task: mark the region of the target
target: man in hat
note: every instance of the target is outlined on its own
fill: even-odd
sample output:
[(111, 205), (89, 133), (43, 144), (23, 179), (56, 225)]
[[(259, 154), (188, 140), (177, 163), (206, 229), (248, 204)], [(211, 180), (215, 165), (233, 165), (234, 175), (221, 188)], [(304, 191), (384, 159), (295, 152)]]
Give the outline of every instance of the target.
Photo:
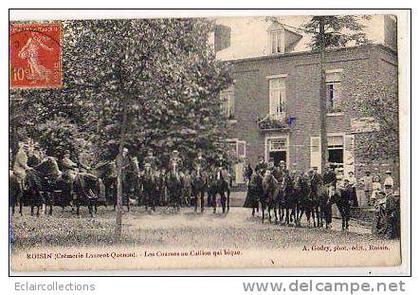
[(169, 169), (171, 170), (173, 166), (173, 164), (176, 164), (180, 172), (181, 169), (182, 171), (183, 165), (183, 161), (179, 154), (178, 150), (173, 150), (173, 151), (170, 158), (169, 163), (170, 161), (170, 165)]
[(324, 173), (322, 178), (323, 180), (324, 185), (336, 187), (337, 179), (336, 173), (331, 165), (327, 164), (326, 166), (326, 170)]
[(147, 154), (145, 158), (144, 159), (144, 165), (146, 164), (150, 164), (151, 168), (154, 170), (156, 170), (159, 165), (160, 164), (158, 159), (154, 156), (153, 151), (153, 149), (149, 148), (147, 152)]
[(198, 170), (198, 166), (200, 170), (200, 171), (204, 171), (206, 169), (207, 165), (207, 163), (203, 156), (203, 154), (201, 150), (199, 150), (195, 159), (193, 163), (193, 169)]
[(66, 150), (63, 155), (63, 157), (61, 160), (61, 167), (63, 171), (63, 175), (66, 177), (67, 177), (73, 181), (76, 176), (76, 174), (78, 170), (78, 165), (70, 159), (71, 155), (71, 154), (69, 150)]
[(365, 195), (365, 199), (368, 205), (371, 203), (371, 197), (373, 190), (373, 176), (372, 178), (371, 173), (368, 169), (365, 173), (365, 175), (361, 180), (362, 185), (364, 190)]
[(15, 159), (13, 167), (13, 171), (16, 176), (17, 180), (18, 183), (20, 187), (20, 191), (23, 191), (24, 185), (24, 181), (26, 176), (26, 172), (30, 169), (33, 169), (27, 165), (28, 159), (26, 151), (26, 146), (23, 142), (19, 142), (18, 145), (18, 150)]
[(394, 181), (391, 175), (393, 173), (389, 170), (387, 170), (386, 173), (386, 177), (384, 181), (384, 188), (385, 188), (389, 187), (387, 188), (393, 189), (394, 185)]
[(261, 171), (264, 173), (267, 168), (267, 163), (265, 163), (264, 158), (263, 156), (259, 156), (258, 158), (258, 162), (255, 168), (256, 170)]

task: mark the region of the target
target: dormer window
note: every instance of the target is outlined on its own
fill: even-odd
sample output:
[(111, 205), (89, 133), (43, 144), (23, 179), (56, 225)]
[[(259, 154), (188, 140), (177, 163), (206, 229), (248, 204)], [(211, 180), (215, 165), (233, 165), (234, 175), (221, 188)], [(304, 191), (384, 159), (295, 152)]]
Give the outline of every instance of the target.
[(282, 39), (282, 36), (284, 36), (280, 30), (272, 30), (274, 31), (270, 31), (271, 52), (273, 54), (279, 53), (283, 53), (282, 46), (284, 43)]
[(284, 53), (285, 51), (285, 30), (283, 26), (279, 23), (274, 23), (268, 28), (269, 40), (269, 47), (272, 55), (273, 54), (277, 54)]
[(268, 36), (267, 35), (268, 41), (267, 48), (268, 54), (282, 54), (293, 51), (297, 43), (302, 39), (302, 35), (298, 33), (293, 31), (288, 27), (278, 22), (273, 22), (267, 30)]

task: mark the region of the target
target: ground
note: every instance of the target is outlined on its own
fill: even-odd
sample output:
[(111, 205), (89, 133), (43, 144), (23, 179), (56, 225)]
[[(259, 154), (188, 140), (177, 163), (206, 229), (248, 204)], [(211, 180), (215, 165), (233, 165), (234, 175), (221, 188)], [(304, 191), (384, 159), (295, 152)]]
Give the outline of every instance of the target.
[[(193, 208), (182, 208), (179, 213), (175, 213), (169, 208), (158, 208), (156, 212), (147, 213), (144, 208), (132, 207), (130, 212), (125, 212), (123, 218), (123, 243), (152, 246), (157, 245), (183, 246), (194, 245), (202, 247), (218, 247), (225, 246), (247, 248), (251, 247), (266, 248), (285, 248), (308, 244), (314, 241), (329, 243), (346, 243), (353, 244), (358, 242), (375, 241), (379, 239), (370, 234), (370, 226), (351, 219), (349, 232), (341, 232), (341, 220), (335, 219), (331, 230), (316, 228), (309, 228), (304, 217), (301, 228), (272, 224), (266, 220), (263, 225), (259, 216), (252, 217), (249, 209), (237, 207), (232, 208), (228, 214), (221, 214), (220, 208), (218, 214), (213, 214), (211, 208), (207, 208), (203, 214), (195, 213)], [(53, 216), (43, 215), (39, 217), (29, 215), (29, 209), (25, 207), (23, 217), (16, 213), (12, 218), (13, 232), (15, 240), (14, 248), (24, 248), (42, 245), (61, 246), (73, 245), (106, 244), (113, 243), (115, 223), (115, 211), (110, 207), (100, 207), (95, 218), (91, 218), (84, 207), (81, 212), (81, 217), (77, 217), (68, 207), (64, 213), (57, 206), (53, 211)]]
[(52, 216), (43, 215), (39, 217), (29, 215), (29, 209), (25, 208), (23, 216), (16, 214), (11, 218), (14, 241), (11, 254), (12, 271), (63, 270), (110, 270), (125, 269), (129, 270), (169, 268), (239, 268), (327, 266), (383, 266), (398, 265), (400, 261), (399, 241), (379, 239), (370, 233), (370, 226), (351, 219), (349, 232), (342, 232), (340, 220), (334, 220), (333, 229), (309, 227), (305, 222), (299, 227), (271, 224), (267, 221), (263, 224), (260, 217), (252, 217), (249, 209), (233, 206), (228, 214), (222, 214), (220, 207), (215, 215), (208, 207), (203, 214), (194, 212), (193, 208), (183, 208), (177, 213), (170, 208), (158, 208), (156, 212), (146, 213), (144, 207), (134, 207), (123, 215), (123, 234), (121, 240), (114, 239), (115, 221), (115, 211), (111, 208), (100, 207), (95, 218), (90, 217), (86, 208), (81, 211), (81, 216), (77, 217), (68, 207), (66, 212), (61, 212), (61, 208), (56, 207)]

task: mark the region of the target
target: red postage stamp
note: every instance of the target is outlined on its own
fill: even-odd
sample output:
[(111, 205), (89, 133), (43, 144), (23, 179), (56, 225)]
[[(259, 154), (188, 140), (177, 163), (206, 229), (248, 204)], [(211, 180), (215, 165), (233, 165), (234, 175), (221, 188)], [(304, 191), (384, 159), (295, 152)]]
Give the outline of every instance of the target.
[(45, 24), (35, 23), (29, 24), (10, 24), (10, 86), (12, 89), (23, 88), (57, 88), (62, 87), (61, 39), (62, 30), (60, 23), (49, 23)]

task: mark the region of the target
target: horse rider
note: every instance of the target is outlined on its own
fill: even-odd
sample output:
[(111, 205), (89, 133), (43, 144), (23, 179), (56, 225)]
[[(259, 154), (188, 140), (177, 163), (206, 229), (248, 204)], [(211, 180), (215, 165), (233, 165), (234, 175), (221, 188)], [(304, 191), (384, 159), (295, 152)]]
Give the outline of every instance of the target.
[(71, 154), (69, 150), (66, 150), (63, 155), (63, 157), (60, 162), (62, 170), (63, 170), (63, 176), (69, 179), (74, 180), (78, 171), (78, 165), (70, 159)]
[(18, 150), (15, 159), (13, 167), (13, 172), (16, 176), (21, 190), (23, 190), (24, 186), (25, 176), (26, 178), (26, 172), (32, 168), (27, 165), (28, 159), (28, 157), (26, 151), (27, 147), (24, 142), (19, 142), (18, 145)]
[(170, 166), (169, 169), (171, 170), (173, 166), (173, 164), (176, 164), (178, 168), (178, 172), (179, 171), (183, 168), (183, 159), (180, 157), (179, 152), (178, 150), (173, 150), (172, 154), (171, 154), (169, 162), (170, 162)]
[(149, 148), (147, 152), (147, 154), (145, 158), (144, 159), (144, 166), (146, 163), (150, 164), (152, 169), (155, 170), (156, 170), (159, 165), (160, 165), (159, 160), (155, 157), (153, 153), (153, 149)]
[(199, 166), (201, 170), (205, 170), (207, 166), (207, 163), (203, 156), (203, 155), (202, 151), (198, 151), (197, 156), (194, 161), (193, 164), (193, 168), (197, 170), (198, 168)]
[(263, 156), (259, 156), (258, 158), (258, 162), (255, 168), (255, 170), (257, 170), (265, 173), (265, 171), (267, 168), (267, 164), (264, 160), (264, 157)]
[(332, 166), (330, 165), (326, 165), (326, 170), (322, 176), (323, 184), (327, 186), (333, 186), (335, 189), (337, 182), (337, 176)]

